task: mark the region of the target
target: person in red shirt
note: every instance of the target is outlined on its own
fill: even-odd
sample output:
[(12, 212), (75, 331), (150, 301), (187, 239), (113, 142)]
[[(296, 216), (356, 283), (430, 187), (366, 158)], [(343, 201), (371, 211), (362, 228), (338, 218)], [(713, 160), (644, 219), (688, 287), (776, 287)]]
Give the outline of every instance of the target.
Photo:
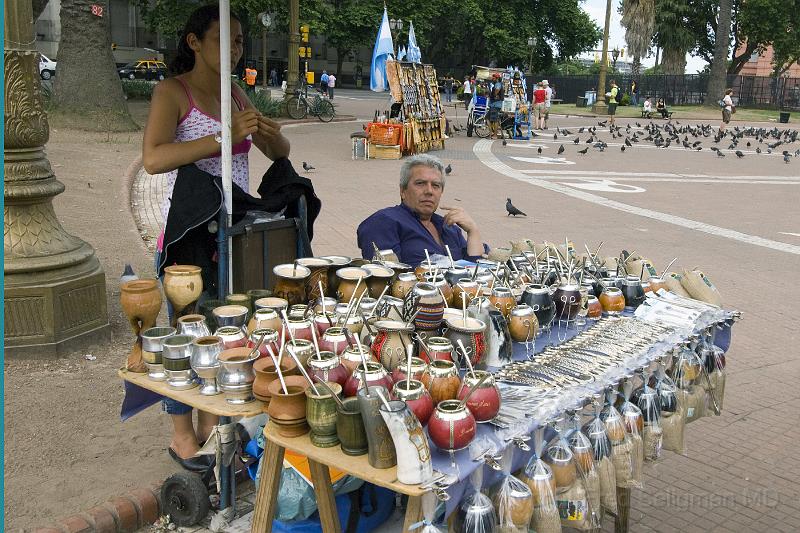
[(544, 128), (546, 108), (546, 91), (542, 83), (539, 82), (536, 89), (533, 93), (533, 103), (535, 122), (535, 127), (538, 129), (543, 130)]

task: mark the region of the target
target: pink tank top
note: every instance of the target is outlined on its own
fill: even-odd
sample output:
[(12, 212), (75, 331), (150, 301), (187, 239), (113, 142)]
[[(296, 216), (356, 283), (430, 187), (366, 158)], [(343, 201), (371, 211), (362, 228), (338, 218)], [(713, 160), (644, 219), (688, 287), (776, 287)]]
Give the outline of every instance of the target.
[[(184, 88), (189, 102), (189, 108), (180, 120), (175, 133), (175, 142), (187, 142), (213, 134), (219, 134), (223, 128), (219, 118), (208, 114), (200, 110), (195, 104), (188, 86), (181, 78), (176, 78)], [(248, 153), (252, 144), (252, 139), (250, 135), (245, 139), (232, 147), (232, 180), (246, 192), (249, 192), (249, 170)], [(214, 156), (196, 161), (195, 165), (202, 170), (214, 176), (221, 176), (221, 157), (219, 153)], [(171, 198), (178, 172), (177, 169), (165, 174), (167, 181), (167, 192), (162, 207), (162, 214), (165, 226), (171, 203)], [(238, 97), (234, 91), (232, 96), (241, 111), (247, 106)], [(161, 238), (159, 238), (158, 249), (162, 249)]]

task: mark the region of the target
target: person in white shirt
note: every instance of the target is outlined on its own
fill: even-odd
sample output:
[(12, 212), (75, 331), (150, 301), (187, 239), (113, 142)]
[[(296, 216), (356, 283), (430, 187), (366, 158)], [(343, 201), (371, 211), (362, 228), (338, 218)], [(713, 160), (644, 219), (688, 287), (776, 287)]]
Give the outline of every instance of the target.
[(649, 118), (648, 119), (652, 118), (652, 111), (653, 113), (652, 103), (650, 97), (647, 97), (643, 104), (643, 110), (645, 114), (645, 118)]
[(332, 72), (328, 77), (328, 95), (331, 100), (334, 98), (334, 91), (336, 79), (335, 75)]
[(725, 94), (722, 100), (724, 105), (722, 109), (722, 121), (719, 130), (720, 134), (725, 131), (726, 125), (730, 122), (732, 114), (734, 111), (734, 107), (732, 99), (733, 90), (729, 88), (725, 90)]
[(470, 102), (472, 98), (472, 85), (469, 76), (465, 76), (463, 84), (463, 97), (465, 105), (465, 109), (468, 108)]

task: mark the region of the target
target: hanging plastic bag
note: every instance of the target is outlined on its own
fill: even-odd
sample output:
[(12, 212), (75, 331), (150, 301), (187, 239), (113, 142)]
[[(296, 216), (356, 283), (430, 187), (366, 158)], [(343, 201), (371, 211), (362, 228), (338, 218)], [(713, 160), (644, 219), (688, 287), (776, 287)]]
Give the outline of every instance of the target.
[(633, 383), (631, 379), (626, 379), (622, 384), (623, 402), (620, 408), (620, 413), (622, 416), (630, 445), (630, 456), (631, 466), (630, 477), (626, 485), (620, 484), (620, 477), (617, 478), (617, 486), (624, 488), (642, 488), (642, 474), (644, 457), (642, 433), (643, 427), (643, 419), (641, 410), (630, 401), (633, 390)]
[(598, 403), (594, 418), (585, 426), (584, 431), (592, 445), (596, 467), (600, 481), (600, 493), (601, 507), (613, 513), (617, 513), (616, 488), (616, 474), (612, 456), (612, 445), (603, 422), (599, 416), (599, 405)]
[(683, 454), (685, 450), (684, 445), (685, 414), (678, 393), (678, 389), (673, 380), (666, 375), (663, 364), (656, 369), (656, 390), (659, 396), (661, 408), (661, 424), (663, 435), (662, 444), (664, 449)]
[(673, 379), (679, 388), (677, 392), (679, 404), (683, 410), (685, 422), (689, 423), (705, 416), (706, 398), (705, 389), (695, 384), (695, 381), (702, 371), (702, 363), (694, 349), (696, 345), (696, 339), (682, 344), (675, 350), (674, 356), (675, 360), (673, 367)]
[(633, 482), (633, 467), (634, 463), (633, 458), (633, 446), (625, 428), (624, 420), (618, 410), (614, 407), (612, 399), (613, 392), (608, 395), (604, 408), (600, 415), (605, 425), (608, 436), (612, 446), (611, 451), (611, 456), (615, 472), (615, 478), (616, 486), (621, 487), (629, 487)]
[(543, 437), (544, 429), (538, 429), (534, 435), (534, 454), (520, 475), (520, 479), (526, 484), (531, 492), (534, 507), (531, 519), (529, 523), (530, 528), (539, 533), (561, 533), (561, 522), (555, 498), (556, 485), (552, 470), (541, 458), (544, 452), (545, 444)]
[(569, 413), (564, 423), (560, 429), (561, 442), (571, 450), (576, 472), (576, 480), (568, 490), (556, 494), (556, 503), (559, 510), (562, 526), (583, 530), (590, 530), (598, 528), (601, 522), (600, 509), (600, 491), (599, 478), (594, 463), (593, 452), (591, 443), (587, 437), (580, 432), (580, 417), (574, 413)]
[(706, 400), (706, 414), (714, 413), (719, 416), (723, 408), (723, 404), (726, 378), (725, 365), (725, 354), (721, 349), (713, 344), (712, 333), (712, 327), (706, 330), (698, 347), (698, 353), (702, 364), (701, 375), (698, 379), (699, 383), (705, 390), (707, 395)]
[(649, 386), (649, 374), (644, 373), (644, 384), (641, 392), (638, 396), (638, 406), (641, 411), (644, 422), (643, 436), (644, 452), (644, 459), (650, 461), (657, 460), (661, 454), (663, 433), (660, 424), (660, 415), (661, 409), (660, 400), (656, 390)]
[(497, 516), (494, 507), (490, 498), (481, 492), (483, 472), (483, 468), (478, 467), (470, 477), (470, 483), (469, 494), (461, 502), (454, 521), (454, 532), (459, 533), (494, 533)]
[(437, 504), (437, 500), (435, 496), (431, 491), (422, 495), (422, 509), (424, 519), (420, 522), (413, 524), (409, 527), (409, 531), (413, 531), (415, 533), (447, 533), (433, 524), (433, 521)]
[(508, 446), (504, 452), (501, 460), (503, 479), (494, 490), (493, 502), (497, 513), (500, 533), (526, 533), (534, 510), (533, 497), (530, 489), (527, 484), (511, 475), (512, 460), (515, 446)]

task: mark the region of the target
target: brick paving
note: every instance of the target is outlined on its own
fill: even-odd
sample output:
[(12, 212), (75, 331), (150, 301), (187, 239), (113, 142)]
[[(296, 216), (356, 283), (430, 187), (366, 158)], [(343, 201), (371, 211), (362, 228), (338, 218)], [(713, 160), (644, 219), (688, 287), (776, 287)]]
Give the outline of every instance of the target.
[[(688, 426), (686, 455), (665, 452), (662, 460), (646, 466), (643, 489), (632, 491), (631, 531), (796, 531), (800, 522), (800, 459), (793, 449), (800, 440), (798, 420), (800, 364), (796, 356), (798, 335), (791, 303), (800, 298), (796, 276), (800, 271), (797, 255), (759, 247), (597, 206), (505, 177), (480, 164), (473, 152), (474, 141), (461, 134), (448, 141), (446, 150), (434, 153), (454, 166), (441, 203), (463, 205), (480, 225), (484, 240), (495, 246), (520, 237), (561, 241), (566, 234), (580, 245), (605, 240), (605, 251), (611, 254), (623, 248), (640, 250), (662, 267), (677, 254), (683, 267), (701, 266), (721, 290), (726, 306), (742, 310), (746, 318), (735, 327), (729, 354), (725, 409), (721, 417), (707, 417)], [(401, 161), (351, 161), (348, 134), (359, 129), (361, 124), (304, 124), (284, 129), (292, 144), (292, 159), (298, 169), (304, 160), (319, 169), (309, 174), (323, 203), (313, 243), (315, 254), (358, 254), (354, 239), (357, 224), (376, 209), (398, 202), (397, 183)], [(598, 193), (610, 198), (795, 245), (800, 239), (785, 233), (800, 233), (797, 185), (705, 184), (687, 179), (679, 184), (643, 183), (648, 192), (638, 195)], [(615, 172), (637, 167), (650, 172), (690, 172), (720, 176), (797, 176), (799, 159), (786, 166), (779, 159), (748, 157), (738, 162), (731, 156), (720, 162), (709, 153), (633, 150), (621, 155), (574, 157), (570, 170)], [(155, 236), (161, 220), (158, 208), (152, 205), (161, 195), (158, 180), (141, 172), (133, 185), (134, 214), (143, 232)], [(344, 111), (360, 118), (371, 117), (374, 109), (384, 109), (384, 100), (367, 93), (340, 91), (336, 102)], [(503, 206), (507, 195), (532, 217), (515, 219), (506, 218)], [(258, 153), (251, 158), (251, 186), (269, 165)], [(591, 119), (555, 117), (550, 126), (591, 125)], [(508, 161), (511, 149), (495, 143), (492, 152)], [(613, 531), (613, 521), (605, 519), (604, 530)]]

